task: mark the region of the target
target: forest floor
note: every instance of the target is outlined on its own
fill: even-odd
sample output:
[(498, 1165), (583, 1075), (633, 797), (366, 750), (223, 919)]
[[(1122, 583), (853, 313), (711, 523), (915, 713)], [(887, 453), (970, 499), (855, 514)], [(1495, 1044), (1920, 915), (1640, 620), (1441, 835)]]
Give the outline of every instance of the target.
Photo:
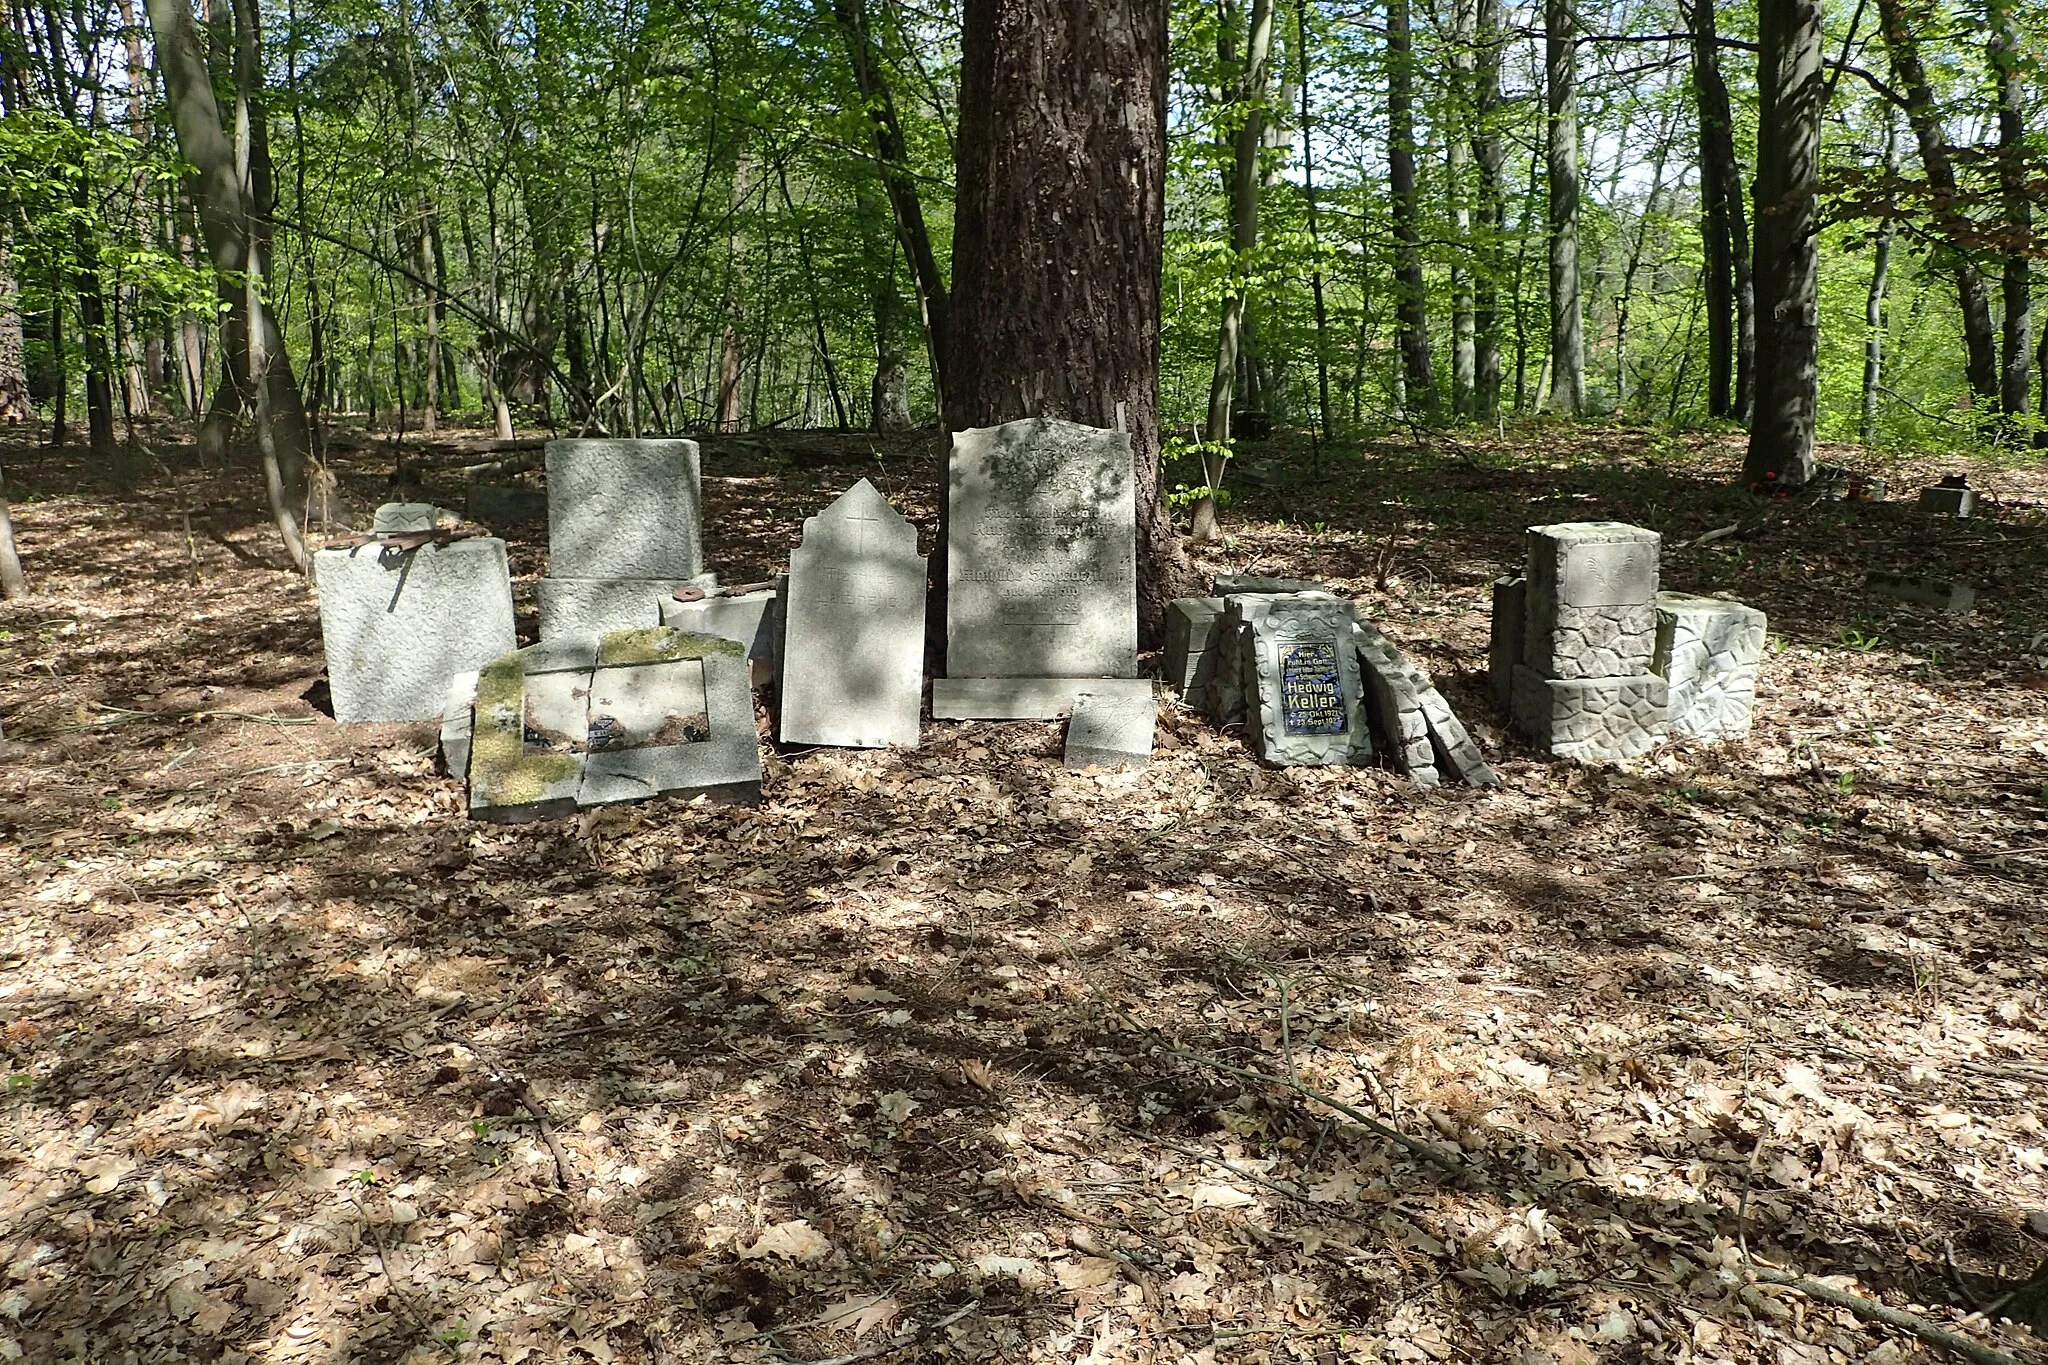
[[(252, 473), (195, 471), (181, 446), (94, 466), (79, 450), (1, 448), (34, 596), (0, 606), (0, 962), (0, 1358), (39, 1361), (1316, 1361), (1905, 1361), (1928, 1353), (1911, 1335), (1756, 1276), (1807, 1275), (2028, 1360), (2041, 1339), (1982, 1314), (2048, 1253), (2048, 638), (2048, 466), (1889, 461), (1894, 503), (1755, 502), (1732, 487), (1740, 448), (1723, 438), (1548, 427), (1411, 448), (1270, 446), (1205, 566), (1329, 579), (1432, 670), (1506, 779), (1500, 791), (1418, 790), (1384, 770), (1268, 770), (1189, 712), (1165, 718), (1153, 767), (1127, 776), (1065, 772), (1055, 723), (929, 723), (918, 751), (771, 753), (758, 807), (663, 802), (523, 828), (470, 824), (427, 725), (339, 727), (313, 706), (323, 669), (316, 609), (265, 526)], [(1518, 560), (1524, 525), (1604, 517), (1661, 530), (1667, 587), (1735, 594), (1772, 618), (1753, 738), (1604, 768), (1545, 761), (1509, 739), (1483, 696), (1489, 579)], [(796, 434), (706, 443), (707, 544), (726, 582), (753, 581), (785, 562), (803, 519), (864, 473), (929, 532), (939, 443)], [(1865, 598), (1867, 569), (1970, 580), (1981, 594), (1968, 617)], [(1989, 497), (1981, 521), (1922, 520), (1911, 490), (1960, 467)], [(343, 494), (364, 511), (383, 499), (391, 457), (372, 448), (336, 458)], [(510, 526), (525, 632), (545, 527)], [(427, 452), (425, 493), (459, 507), (461, 453)]]

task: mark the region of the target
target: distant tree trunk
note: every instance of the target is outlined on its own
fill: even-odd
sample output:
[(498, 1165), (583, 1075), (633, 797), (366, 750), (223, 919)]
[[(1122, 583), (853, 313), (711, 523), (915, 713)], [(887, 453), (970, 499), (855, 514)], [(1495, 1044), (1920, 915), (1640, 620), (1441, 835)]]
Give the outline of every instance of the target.
[(2015, 0), (1995, 0), (1990, 6), (1991, 32), (1987, 50), (1996, 94), (1999, 180), (2008, 239), (2002, 273), (2003, 313), (2000, 376), (2000, 411), (2010, 426), (2027, 413), (2030, 393), (2031, 288), (2028, 249), (2032, 235), (2026, 150), (2025, 56)]
[(1452, 123), (1446, 135), (1446, 171), (1458, 254), (1452, 262), (1452, 414), (1458, 420), (1470, 420), (1475, 414), (1477, 352), (1475, 271), (1478, 255), (1474, 248), (1471, 182), (1471, 158), (1474, 129), (1476, 0), (1452, 0), (1452, 22), (1450, 54)]
[(1426, 419), (1434, 419), (1437, 409), (1418, 218), (1413, 101), (1414, 63), (1409, 0), (1388, 0), (1386, 59), (1388, 64), (1389, 180), (1395, 252), (1396, 309), (1398, 342), (1402, 355), (1406, 408), (1418, 409)]
[(1713, 0), (1696, 0), (1689, 10), (1694, 80), (1700, 135), (1703, 267), (1709, 346), (1708, 415), (1747, 422), (1753, 412), (1755, 327), (1749, 231), (1727, 87), (1720, 68)]
[(1646, 251), (1649, 233), (1658, 210), (1676, 119), (1676, 105), (1667, 107), (1665, 124), (1652, 151), (1652, 178), (1625, 266), (1621, 287), (1615, 302), (1615, 404), (1617, 409), (1626, 409), (1630, 394), (1629, 357), (1630, 327), (1636, 282)]
[(1571, 0), (1546, 0), (1547, 157), (1549, 204), (1551, 378), (1548, 405), (1576, 416), (1584, 410), (1584, 359), (1578, 250), (1580, 222), (1579, 136), (1576, 99), (1577, 72), (1575, 18)]
[(183, 157), (195, 168), (192, 187), (210, 257), (234, 308), (228, 321), (241, 320), (242, 371), (251, 401), (272, 516), (294, 564), (303, 572), (308, 562), (298, 523), (307, 497), (306, 470), (309, 448), (304, 410), (283, 339), (263, 291), (269, 272), (270, 163), (261, 103), (260, 37), (255, 0), (236, 0), (234, 141), (228, 139), (188, 0), (148, 0), (147, 9), (156, 42), (157, 57)]
[(1914, 29), (1918, 19), (1908, 17), (1905, 0), (1878, 0), (1880, 27), (1896, 85), (1904, 98), (1906, 115), (1915, 135), (1923, 171), (1932, 194), (1936, 224), (1951, 239), (1945, 251), (1957, 289), (1967, 354), (1966, 371), (1972, 393), (1979, 399), (1997, 402), (2001, 395), (1997, 341), (1985, 283), (1955, 240), (1957, 225), (1966, 224), (1944, 128), (1942, 106), (1937, 102), (1920, 56)]
[(1311, 67), (1307, 18), (1308, 0), (1296, 0), (1296, 43), (1300, 65), (1299, 88), (1304, 200), (1308, 233), (1315, 255), (1310, 277), (1316, 329), (1316, 358), (1319, 424), (1323, 438), (1327, 438), (1334, 425), (1330, 380), (1329, 331), (1316, 185), (1310, 109)]
[(1475, 355), (1473, 416), (1488, 426), (1498, 422), (1502, 379), (1500, 286), (1506, 272), (1504, 257), (1506, 209), (1502, 185), (1504, 154), (1500, 130), (1502, 31), (1500, 0), (1477, 0), (1472, 140), (1479, 239), (1474, 304)]
[(948, 400), (947, 369), (950, 303), (946, 283), (933, 251), (897, 110), (870, 29), (864, 0), (813, 0), (821, 14), (828, 10), (840, 33), (860, 93), (872, 124), (878, 167), (893, 212), (898, 239), (909, 262), (921, 306), (932, 373), (942, 413)]
[[(1866, 334), (1862, 390), (1860, 441), (1867, 450), (1878, 446), (1878, 420), (1886, 325), (1885, 301), (1890, 260), (1896, 229), (1895, 219), (1887, 215), (1879, 222), (1873, 243), (1872, 268), (1866, 299)], [(1886, 108), (1885, 166), (1888, 173), (1896, 173), (1898, 165), (1895, 130), (1891, 110)]]
[(8, 246), (4, 238), (0, 238), (0, 424), (11, 426), (32, 421), (35, 410), (27, 374), (25, 339), (19, 307), (19, 291)]
[(1041, 415), (1129, 431), (1135, 454), (1140, 636), (1160, 639), (1167, 602), (1192, 590), (1192, 574), (1160, 495), (1158, 397), (1166, 142), (1166, 6), (1156, 0), (965, 0), (961, 70), (948, 427), (958, 429)]
[(1759, 132), (1755, 191), (1758, 334), (1758, 396), (1744, 476), (1751, 488), (1768, 491), (1800, 488), (1812, 477), (1818, 382), (1818, 189), (1821, 122), (1828, 91), (1822, 49), (1821, 0), (1761, 0), (1759, 11)]
[[(1229, 110), (1242, 115), (1242, 123), (1226, 129), (1225, 145), (1230, 157), (1225, 186), (1229, 205), (1232, 263), (1221, 311), (1204, 440), (1211, 449), (1203, 454), (1206, 486), (1213, 490), (1223, 484), (1232, 427), (1251, 255), (1256, 250), (1262, 181), (1259, 172), (1259, 155), (1265, 132), (1273, 22), (1273, 0), (1253, 0), (1242, 55), (1238, 53), (1238, 34), (1244, 21), (1236, 0), (1223, 0), (1219, 7), (1219, 62), (1232, 81), (1224, 92)], [(1191, 511), (1191, 536), (1198, 542), (1213, 542), (1221, 538), (1213, 492), (1198, 499)]]

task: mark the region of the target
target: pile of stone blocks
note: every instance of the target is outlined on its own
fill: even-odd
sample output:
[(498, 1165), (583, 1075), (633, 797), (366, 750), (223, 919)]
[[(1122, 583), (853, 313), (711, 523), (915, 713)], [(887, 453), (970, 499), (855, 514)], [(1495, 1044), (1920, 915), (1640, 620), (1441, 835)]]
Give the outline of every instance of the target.
[(1371, 623), (1360, 621), (1355, 626), (1355, 640), (1371, 726), (1390, 757), (1393, 767), (1421, 786), (1437, 786), (1445, 777), (1475, 787), (1499, 786), (1499, 779), (1474, 740), (1427, 673)]
[(1529, 528), (1525, 575), (1495, 582), (1489, 666), (1491, 694), (1509, 710), (1515, 728), (1535, 746), (1559, 757), (1601, 762), (1639, 757), (1673, 734), (1708, 741), (1742, 738), (1750, 731), (1767, 626), (1765, 614), (1735, 601), (1658, 591), (1660, 539), (1655, 532), (1619, 523), (1560, 523)]
[[(342, 722), (405, 722), (433, 720), (441, 715), (449, 680), (512, 649), (516, 642), (506, 542), (496, 538), (475, 537), (406, 546), (371, 542), (351, 548), (320, 549), (311, 557), (334, 714)], [(433, 531), (437, 510), (428, 505), (388, 504), (378, 512), (378, 536)]]
[(743, 648), (733, 641), (669, 628), (652, 628), (560, 637), (502, 655), (451, 684), (443, 717), (442, 753), (450, 773), (467, 780), (472, 818), (508, 822), (561, 817), (584, 808), (670, 795), (701, 796), (724, 801), (757, 799), (761, 777), (757, 731)]
[(614, 440), (553, 440), (546, 445), (549, 534), (549, 576), (536, 584), (542, 639), (658, 626), (662, 619), (662, 602), (679, 586), (713, 587), (717, 580), (703, 566), (699, 453), (696, 442), (680, 439)]

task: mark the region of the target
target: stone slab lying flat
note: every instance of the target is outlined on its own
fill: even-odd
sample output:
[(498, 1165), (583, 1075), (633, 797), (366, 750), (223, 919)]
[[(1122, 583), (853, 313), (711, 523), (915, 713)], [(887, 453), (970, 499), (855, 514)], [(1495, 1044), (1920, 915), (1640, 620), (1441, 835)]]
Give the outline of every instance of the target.
[(545, 447), (549, 512), (550, 575), (566, 579), (664, 579), (684, 583), (703, 572), (699, 451), (696, 442), (679, 439), (639, 440), (551, 440)]
[(1664, 679), (1652, 673), (1626, 677), (1562, 679), (1546, 678), (1525, 666), (1515, 671), (1513, 709), (1516, 726), (1536, 747), (1559, 757), (1591, 762), (1636, 758), (1656, 747), (1667, 734), (1666, 712), (1668, 692)]
[(1150, 764), (1157, 723), (1157, 704), (1150, 679), (1098, 681), (1077, 695), (1067, 729), (1063, 765), (1068, 769), (1142, 767)]
[(535, 583), (541, 637), (576, 636), (663, 625), (664, 602), (672, 602), (675, 589), (685, 587), (716, 587), (716, 574), (704, 574), (685, 580), (672, 579), (548, 577)]
[(1654, 651), (1656, 624), (1655, 610), (1661, 537), (1646, 529), (1616, 522), (1582, 522), (1530, 527), (1528, 535), (1523, 663), (1544, 676), (1560, 678), (1624, 676), (1647, 672)]
[(504, 540), (474, 538), (409, 550), (366, 545), (352, 549), (322, 549), (313, 555), (313, 578), (319, 597), (321, 627), (335, 717), (344, 723), (435, 721), (444, 713), (449, 680), (460, 672), (476, 670), (515, 647), (509, 567)]
[[(1266, 598), (1267, 610), (1243, 614), (1240, 638), (1246, 676), (1247, 739), (1260, 759), (1279, 766), (1365, 765), (1371, 762), (1373, 750), (1363, 702), (1357, 650), (1354, 641), (1355, 609), (1350, 602), (1304, 594)], [(1227, 600), (1234, 612), (1259, 599), (1238, 596)]]
[(1668, 684), (1668, 721), (1671, 733), (1704, 740), (1740, 739), (1750, 733), (1757, 676), (1766, 641), (1767, 621), (1764, 613), (1738, 602), (1666, 592), (1658, 598), (1659, 630), (1653, 668)]
[(1221, 597), (1179, 599), (1169, 604), (1162, 673), (1167, 685), (1184, 704), (1199, 705), (1214, 673), (1219, 653), (1215, 646), (1224, 603)]
[(1312, 592), (1331, 593), (1329, 584), (1311, 580), (1238, 574), (1220, 574), (1213, 579), (1212, 594), (1219, 598), (1234, 595), (1277, 594), (1294, 594)]
[(1109, 680), (1085, 678), (934, 678), (931, 682), (931, 715), (936, 719), (1058, 719), (1070, 716), (1078, 694)]
[[(593, 735), (602, 729), (613, 738), (586, 754), (576, 803), (584, 808), (640, 800), (662, 795), (700, 796), (715, 802), (748, 802), (759, 799), (762, 772), (747, 665), (736, 649), (731, 653), (705, 653), (700, 657), (600, 666), (591, 674), (590, 699)], [(701, 701), (702, 713), (683, 714), (686, 708)], [(702, 734), (690, 724), (702, 714)]]
[(1490, 696), (1498, 709), (1505, 713), (1511, 701), (1514, 668), (1523, 659), (1527, 609), (1526, 579), (1519, 576), (1497, 578), (1493, 585), (1489, 653), (1488, 687)]
[(1918, 510), (1924, 514), (1968, 518), (1975, 515), (1978, 499), (1977, 491), (1969, 488), (1937, 485), (1922, 489), (1918, 499)]
[(1865, 590), (1869, 595), (1916, 604), (1932, 606), (1948, 612), (1966, 614), (1974, 610), (1976, 589), (1968, 584), (1932, 579), (1918, 579), (1900, 575), (1871, 572), (1866, 577)]

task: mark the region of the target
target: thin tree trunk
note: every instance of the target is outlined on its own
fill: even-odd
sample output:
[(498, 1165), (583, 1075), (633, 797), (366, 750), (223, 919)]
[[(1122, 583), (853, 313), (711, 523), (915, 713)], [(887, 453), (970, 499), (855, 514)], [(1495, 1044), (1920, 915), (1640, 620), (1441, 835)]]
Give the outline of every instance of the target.
[(25, 339), (19, 307), (19, 290), (7, 241), (0, 236), (0, 424), (10, 426), (33, 421), (34, 407), (27, 375)]
[(1474, 248), (1470, 164), (1474, 137), (1476, 0), (1452, 0), (1450, 51), (1452, 116), (1446, 138), (1446, 168), (1457, 254), (1451, 268), (1452, 305), (1452, 412), (1455, 419), (1469, 420), (1475, 416), (1477, 354), (1475, 272), (1479, 254)]
[(1388, 151), (1397, 294), (1398, 343), (1402, 354), (1406, 410), (1419, 409), (1426, 420), (1436, 417), (1436, 394), (1427, 315), (1427, 302), (1418, 222), (1413, 101), (1414, 64), (1409, 0), (1388, 0), (1387, 37), (1389, 141)]
[(1707, 404), (1708, 416), (1746, 420), (1750, 410), (1754, 330), (1750, 307), (1737, 301), (1748, 285), (1748, 247), (1741, 178), (1736, 157), (1728, 92), (1720, 68), (1713, 0), (1695, 0), (1689, 10), (1693, 74), (1699, 126), (1703, 256), (1702, 269), (1707, 319), (1709, 361)]
[[(1166, 6), (1151, 0), (965, 0), (961, 71), (948, 425), (957, 430), (1038, 415), (1128, 430), (1134, 453), (1140, 638), (1159, 640), (1168, 602), (1193, 590), (1193, 576), (1160, 495), (1158, 391), (1166, 147)], [(1115, 168), (1114, 174), (1076, 174), (1076, 167)], [(935, 555), (934, 574), (944, 582), (944, 566)]]
[(2029, 407), (2031, 352), (2031, 287), (2028, 248), (2032, 236), (2026, 149), (2025, 58), (2015, 0), (1993, 0), (1989, 7), (1992, 27), (1987, 53), (1995, 87), (1997, 114), (1999, 183), (2008, 238), (2002, 273), (2003, 312), (2000, 375), (2000, 413), (2013, 426)]
[[(1895, 220), (1888, 215), (1879, 221), (1873, 244), (1872, 269), (1867, 293), (1865, 314), (1866, 334), (1861, 401), (1860, 442), (1867, 450), (1878, 446), (1879, 398), (1882, 385), (1886, 317), (1885, 304), (1889, 265), (1896, 229)], [(1898, 165), (1895, 130), (1891, 109), (1886, 107), (1885, 169), (1895, 175)]]
[(1895, 84), (1904, 98), (1908, 121), (1914, 132), (1922, 166), (1931, 192), (1935, 221), (1951, 239), (1946, 254), (1956, 286), (1967, 354), (1966, 371), (1972, 393), (1980, 399), (1996, 403), (2001, 397), (1997, 339), (1985, 283), (1955, 240), (1959, 230), (1974, 231), (1963, 211), (1942, 119), (1942, 107), (1937, 101), (1919, 54), (1918, 41), (1905, 7), (1908, 0), (1878, 0), (1880, 26)]
[[(1241, 12), (1232, 0), (1220, 6), (1219, 61), (1232, 80), (1225, 93), (1230, 110), (1241, 113), (1243, 122), (1228, 130), (1229, 172), (1226, 180), (1233, 261), (1221, 312), (1202, 454), (1206, 485), (1211, 491), (1222, 486), (1230, 443), (1251, 255), (1256, 250), (1261, 193), (1259, 155), (1264, 139), (1273, 28), (1273, 0), (1252, 0), (1242, 57), (1236, 51)], [(1191, 536), (1199, 543), (1221, 539), (1213, 491), (1200, 497), (1191, 510)]]
[(1320, 431), (1326, 440), (1334, 427), (1330, 380), (1329, 331), (1312, 136), (1313, 132), (1310, 108), (1311, 66), (1307, 17), (1308, 0), (1296, 0), (1296, 43), (1300, 65), (1300, 110), (1304, 203), (1313, 259), (1310, 278), (1316, 329), (1316, 362)]
[(1812, 476), (1818, 381), (1818, 190), (1821, 123), (1828, 92), (1822, 47), (1821, 0), (1761, 0), (1759, 11), (1759, 132), (1755, 191), (1758, 333), (1758, 396), (1743, 478), (1753, 489), (1769, 492), (1801, 488)]
[(1577, 416), (1584, 410), (1584, 360), (1578, 251), (1581, 195), (1576, 95), (1577, 75), (1575, 19), (1571, 0), (1546, 0), (1547, 163), (1549, 182), (1550, 344), (1551, 370), (1549, 406)]
[(1652, 178), (1624, 272), (1622, 284), (1616, 303), (1615, 403), (1617, 410), (1625, 408), (1629, 400), (1628, 342), (1635, 284), (1646, 249), (1648, 236), (1658, 208), (1675, 124), (1676, 105), (1667, 107), (1666, 121), (1653, 151)]
[(1474, 389), (1473, 417), (1489, 426), (1498, 423), (1500, 406), (1502, 333), (1499, 304), (1504, 262), (1506, 208), (1502, 188), (1504, 153), (1500, 130), (1502, 32), (1500, 0), (1477, 0), (1472, 140), (1479, 239), (1476, 255)]

